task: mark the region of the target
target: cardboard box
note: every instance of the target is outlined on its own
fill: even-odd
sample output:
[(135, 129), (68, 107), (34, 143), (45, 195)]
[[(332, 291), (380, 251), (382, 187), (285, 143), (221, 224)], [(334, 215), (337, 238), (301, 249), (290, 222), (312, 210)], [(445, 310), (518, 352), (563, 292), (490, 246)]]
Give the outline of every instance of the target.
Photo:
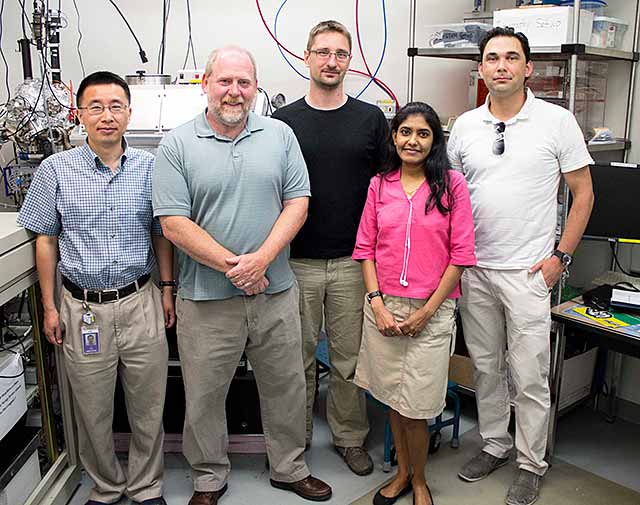
[[(560, 393), (559, 408), (562, 409), (586, 397), (590, 394), (597, 355), (597, 347), (583, 353), (565, 360), (563, 367), (563, 376)], [(470, 357), (455, 354), (450, 358), (449, 373), (449, 379), (461, 385), (473, 390), (475, 389), (473, 377), (473, 365)], [(514, 390), (510, 372), (508, 374), (508, 382), (510, 394), (514, 396)]]
[(449, 380), (471, 389), (475, 389), (473, 375), (474, 368), (470, 357), (456, 354), (450, 357), (449, 372)]
[(41, 477), (37, 450), (33, 452), (26, 462), (3, 489), (0, 492), (0, 505), (16, 505), (25, 503), (27, 499), (41, 480)]
[(27, 410), (26, 395), (26, 389), (24, 377), (20, 375), (23, 369), (22, 359), (18, 354), (0, 353), (0, 375), (7, 378), (0, 378), (0, 439), (2, 439), (14, 426)]
[[(494, 26), (508, 26), (526, 35), (532, 48), (536, 47), (555, 46), (572, 42), (573, 34), (573, 7), (542, 7), (498, 10), (494, 12)], [(591, 39), (594, 16), (593, 12), (582, 9), (580, 13), (579, 38), (579, 43), (588, 45)]]
[(597, 347), (583, 353), (568, 359), (564, 360), (562, 380), (560, 391), (559, 408), (562, 409), (584, 398), (590, 394), (595, 366), (597, 357)]

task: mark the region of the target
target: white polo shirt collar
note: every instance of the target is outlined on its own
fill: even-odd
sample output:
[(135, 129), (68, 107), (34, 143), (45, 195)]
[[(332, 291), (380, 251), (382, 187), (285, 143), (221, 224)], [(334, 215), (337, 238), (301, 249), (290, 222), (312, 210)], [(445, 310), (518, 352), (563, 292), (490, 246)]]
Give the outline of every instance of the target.
[[(519, 120), (524, 120), (529, 118), (529, 115), (534, 102), (535, 97), (532, 91), (528, 88), (526, 88), (527, 96), (526, 100), (523, 106), (515, 116), (504, 122), (507, 125), (514, 123)], [(481, 108), (481, 114), (483, 121), (495, 124), (496, 123), (502, 122), (493, 116), (489, 108), (490, 98), (490, 94), (489, 94)]]

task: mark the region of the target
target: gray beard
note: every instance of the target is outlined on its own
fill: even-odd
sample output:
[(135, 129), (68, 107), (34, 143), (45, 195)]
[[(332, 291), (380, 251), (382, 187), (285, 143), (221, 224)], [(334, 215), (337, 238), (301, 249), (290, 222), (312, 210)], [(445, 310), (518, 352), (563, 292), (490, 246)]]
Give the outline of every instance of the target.
[(218, 121), (224, 125), (228, 127), (233, 127), (238, 125), (242, 123), (247, 117), (249, 111), (242, 109), (241, 113), (237, 114), (231, 114), (223, 112), (220, 108), (212, 108), (212, 111)]

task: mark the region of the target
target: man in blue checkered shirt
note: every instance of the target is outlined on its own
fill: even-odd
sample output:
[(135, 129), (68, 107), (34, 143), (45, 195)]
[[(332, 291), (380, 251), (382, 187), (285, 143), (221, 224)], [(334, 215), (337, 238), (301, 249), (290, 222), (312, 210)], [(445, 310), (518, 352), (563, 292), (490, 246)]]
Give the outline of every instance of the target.
[[(103, 71), (86, 76), (78, 90), (77, 99), (80, 119), (89, 137), (83, 146), (56, 154), (44, 160), (36, 173), (19, 217), (19, 223), (36, 234), (36, 259), (44, 310), (43, 332), (51, 343), (62, 346), (66, 369), (74, 397), (81, 462), (94, 483), (87, 505), (115, 503), (125, 494), (136, 504), (165, 505), (162, 495), (163, 469), (163, 436), (162, 417), (166, 390), (168, 351), (164, 328), (174, 325), (173, 284), (173, 252), (171, 243), (162, 237), (159, 223), (152, 217), (151, 186), (154, 157), (147, 152), (129, 147), (123, 137), (131, 114), (129, 89), (122, 77)], [(115, 455), (112, 428), (115, 382), (118, 373), (123, 386), (132, 434), (126, 475)], [(62, 274), (62, 288), (59, 313), (54, 300), (56, 266)], [(148, 280), (157, 262), (160, 275), (162, 292)]]

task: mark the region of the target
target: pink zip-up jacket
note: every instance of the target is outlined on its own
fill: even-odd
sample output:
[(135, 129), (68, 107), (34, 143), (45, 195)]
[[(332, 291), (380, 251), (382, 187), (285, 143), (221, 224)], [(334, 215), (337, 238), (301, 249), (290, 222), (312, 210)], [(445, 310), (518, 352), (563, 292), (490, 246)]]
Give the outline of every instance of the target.
[[(476, 264), (474, 241), (474, 226), (468, 189), (463, 174), (450, 170), (451, 211), (443, 215), (434, 207), (425, 215), (425, 204), (431, 192), (426, 180), (411, 198), (405, 194), (400, 181), (400, 169), (384, 176), (376, 176), (371, 179), (366, 202), (358, 229), (355, 248), (352, 256), (354, 260), (375, 260), (379, 289), (385, 294), (420, 299), (428, 298), (436, 289), (448, 265), (471, 266)], [(449, 298), (458, 298), (461, 294), (459, 285), (450, 293)], [(446, 193), (442, 203), (449, 205)]]

